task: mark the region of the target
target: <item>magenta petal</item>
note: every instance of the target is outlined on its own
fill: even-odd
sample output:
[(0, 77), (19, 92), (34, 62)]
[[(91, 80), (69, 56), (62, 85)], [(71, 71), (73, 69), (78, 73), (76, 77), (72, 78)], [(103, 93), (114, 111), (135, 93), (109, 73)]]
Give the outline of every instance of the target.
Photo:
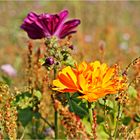
[(49, 18), (48, 27), (51, 33), (51, 35), (54, 35), (55, 31), (57, 30), (60, 23), (60, 17), (57, 15), (52, 15), (50, 19)]
[(44, 31), (45, 35), (47, 36), (51, 36), (51, 25), (50, 21), (51, 15), (49, 14), (41, 14), (39, 17), (39, 23)]
[(45, 37), (44, 29), (43, 28), (41, 24), (40, 23), (38, 17), (39, 19), (39, 15), (35, 14), (37, 13), (30, 12), (24, 20), (24, 22), (21, 26), (22, 29), (27, 32), (28, 36), (32, 39), (40, 39), (44, 37)]
[(74, 33), (76, 32), (72, 30), (74, 29), (80, 24), (80, 20), (76, 19), (73, 20), (70, 20), (65, 23), (64, 24), (59, 35), (60, 38), (63, 38), (69, 34)]
[(30, 24), (23, 24), (22, 23), (21, 28), (27, 32), (28, 36), (32, 39), (40, 39), (44, 37), (45, 37), (45, 35), (42, 29), (34, 23)]
[(59, 15), (59, 20), (60, 18), (59, 22), (56, 27), (54, 35), (59, 37), (59, 34), (64, 23), (64, 22), (68, 15), (68, 10), (64, 10), (60, 12)]
[(70, 32), (66, 32), (59, 37), (62, 39), (69, 35), (77, 32), (78, 31), (68, 31)]
[(36, 13), (32, 12), (30, 12), (24, 20), (25, 23), (29, 23), (30, 24), (37, 20), (38, 16)]
[(59, 15), (60, 19), (62, 20), (66, 19), (66, 18), (68, 15), (68, 10), (64, 10), (60, 12)]

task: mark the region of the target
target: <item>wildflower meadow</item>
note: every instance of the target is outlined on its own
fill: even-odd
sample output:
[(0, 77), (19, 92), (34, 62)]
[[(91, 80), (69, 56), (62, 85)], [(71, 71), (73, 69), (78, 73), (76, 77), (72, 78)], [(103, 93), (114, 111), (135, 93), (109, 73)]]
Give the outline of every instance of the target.
[(33, 0), (31, 1), (0, 1), (0, 80), (0, 140), (43, 140), (56, 139), (65, 140), (69, 139), (76, 140), (140, 140), (140, 1), (113, 1), (75, 0), (67, 1), (63, 0), (59, 1), (40, 0), (40, 1)]

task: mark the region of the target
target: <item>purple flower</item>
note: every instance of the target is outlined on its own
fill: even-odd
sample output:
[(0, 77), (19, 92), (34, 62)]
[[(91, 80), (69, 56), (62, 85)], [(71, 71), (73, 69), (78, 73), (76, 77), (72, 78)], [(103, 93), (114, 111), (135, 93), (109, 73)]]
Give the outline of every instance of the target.
[(75, 28), (80, 24), (80, 20), (78, 19), (73, 19), (66, 22), (65, 21), (68, 15), (68, 11), (67, 10), (63, 10), (58, 14), (52, 14), (44, 13), (39, 15), (33, 12), (30, 12), (24, 20), (23, 25), (22, 23), (21, 28), (27, 32), (28, 36), (32, 39), (39, 39), (47, 37), (56, 36), (61, 39), (67, 36), (68, 35), (76, 32)]
[(1, 66), (1, 70), (7, 74), (7, 75), (12, 76), (16, 76), (16, 72), (17, 73), (15, 69), (9, 64), (5, 64)]
[(72, 50), (75, 48), (73, 47), (75, 46), (71, 45), (68, 47)]
[(49, 65), (53, 65), (54, 63), (54, 59), (50, 57), (46, 59), (45, 64)]

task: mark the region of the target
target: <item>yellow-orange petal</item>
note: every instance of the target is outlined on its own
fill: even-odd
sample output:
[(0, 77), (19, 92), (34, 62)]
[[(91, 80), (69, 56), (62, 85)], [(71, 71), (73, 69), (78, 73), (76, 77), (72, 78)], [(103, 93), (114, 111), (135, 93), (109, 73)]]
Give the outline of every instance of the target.
[(115, 69), (113, 68), (108, 68), (107, 72), (106, 73), (103, 78), (103, 84), (110, 80), (112, 77), (114, 73)]
[(66, 88), (65, 84), (64, 86), (57, 78), (57, 80), (53, 80), (53, 86), (64, 88)]
[(89, 102), (93, 102), (97, 100), (98, 98), (98, 96), (93, 93), (90, 93), (86, 94), (82, 96), (79, 97), (79, 98), (88, 100)]

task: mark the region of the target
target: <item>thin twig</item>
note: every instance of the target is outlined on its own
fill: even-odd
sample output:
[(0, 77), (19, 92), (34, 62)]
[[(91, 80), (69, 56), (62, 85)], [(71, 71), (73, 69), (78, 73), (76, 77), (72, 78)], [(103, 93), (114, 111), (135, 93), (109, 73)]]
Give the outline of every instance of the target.
[(40, 118), (46, 123), (49, 125), (47, 126), (49, 126), (53, 129), (54, 129), (52, 125), (48, 122), (49, 121), (41, 116)]

